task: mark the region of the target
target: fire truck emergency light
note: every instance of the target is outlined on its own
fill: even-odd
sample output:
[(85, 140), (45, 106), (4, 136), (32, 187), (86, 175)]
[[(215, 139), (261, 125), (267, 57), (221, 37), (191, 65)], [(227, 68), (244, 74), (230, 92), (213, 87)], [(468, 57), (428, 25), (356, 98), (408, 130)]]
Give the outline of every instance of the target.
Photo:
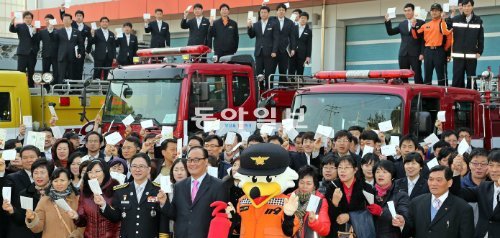
[(398, 70), (359, 70), (337, 71), (322, 71), (318, 72), (313, 76), (317, 79), (335, 79), (362, 78), (385, 79), (406, 78), (410, 78), (414, 76), (414, 71), (407, 69), (400, 69)]
[(165, 56), (184, 55), (199, 55), (206, 54), (211, 52), (211, 50), (208, 46), (202, 45), (198, 45), (194, 46), (179, 47), (171, 48), (160, 48), (142, 49), (137, 52), (138, 57), (161, 57)]

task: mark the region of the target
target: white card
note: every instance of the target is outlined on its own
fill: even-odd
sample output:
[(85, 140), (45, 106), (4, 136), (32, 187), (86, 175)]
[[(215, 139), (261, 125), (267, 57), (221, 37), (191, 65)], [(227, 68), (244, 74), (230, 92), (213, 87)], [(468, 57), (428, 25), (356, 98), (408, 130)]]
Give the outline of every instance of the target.
[(366, 145), (365, 145), (363, 149), (362, 159), (366, 154), (370, 153), (373, 153), (374, 151), (374, 147), (373, 147)]
[(390, 141), (390, 145), (397, 146), (399, 146), (400, 142), (400, 140), (399, 136), (391, 136)]
[(263, 3), (269, 3), (270, 0), (263, 0)]
[(151, 19), (151, 14), (147, 13), (144, 13), (143, 15), (143, 19), (147, 20)]
[(296, 21), (294, 20), (296, 19), (298, 15), (295, 13), (293, 13), (290, 18), (292, 21)]
[(54, 126), (52, 127), (51, 128), (51, 129), (55, 139), (58, 139), (63, 138), (63, 133), (60, 127), (58, 126)]
[(428, 162), (427, 161), (427, 165), (429, 169), (429, 170), (433, 168), (434, 167), (439, 165), (439, 163), (437, 159), (438, 158), (435, 158), (433, 159)]
[(45, 151), (44, 147), (45, 145), (45, 139), (46, 135), (44, 132), (40, 132), (28, 131), (27, 136), (27, 138), (25, 144), (28, 145), (32, 145), (36, 147), (41, 151)]
[(446, 122), (446, 111), (438, 111), (437, 115), (437, 119), (442, 122)]
[(172, 193), (172, 184), (170, 180), (170, 176), (164, 176), (160, 175), (160, 181), (161, 191), (162, 189), (164, 193)]
[(1, 129), (0, 127), (0, 149), (4, 149), (5, 147), (5, 143), (7, 139), (6, 140), (7, 136), (7, 131), (5, 129)]
[(177, 145), (176, 143), (177, 149), (177, 158), (182, 158), (183, 151), (182, 149), (183, 147), (182, 138), (178, 138), (177, 141)]
[(393, 130), (393, 128), (391, 120), (387, 120), (389, 121), (380, 122), (378, 125), (380, 131), (385, 132)]
[(462, 139), (458, 146), (457, 151), (460, 155), (462, 155), (469, 149), (469, 145), (466, 141), (465, 139)]
[(287, 129), (294, 128), (294, 120), (292, 119), (283, 119), (282, 121), (282, 125), (284, 129)]
[(308, 204), (307, 208), (306, 206), (306, 211), (311, 212), (317, 213), (316, 212), (318, 207), (321, 200), (321, 198), (320, 197), (313, 194), (311, 194), (310, 197)]
[(23, 13), (21, 12), (14, 12), (14, 15), (16, 19), (15, 21), (18, 22), (22, 22), (23, 20)]
[(381, 146), (381, 151), (382, 155), (387, 156), (393, 156), (397, 154), (396, 147), (392, 145)]
[(268, 123), (261, 125), (260, 133), (263, 134), (267, 134), (269, 136), (273, 135), (274, 130), (274, 128), (275, 130), (274, 125)]
[(68, 211), (72, 210), (68, 203), (67, 204), (66, 200), (62, 199), (59, 199), (55, 200), (56, 205), (57, 205), (62, 209), (67, 212)]
[(41, 28), (41, 22), (37, 20), (37, 21), (34, 22), (34, 25), (36, 29), (37, 29)]
[(30, 209), (28, 210), (33, 210), (33, 198), (29, 197), (21, 196), (20, 197), (21, 208), (26, 210)]
[(363, 192), (363, 194), (370, 205), (374, 203), (374, 195), (371, 193), (365, 191), (365, 190), (361, 191)]
[(17, 153), (16, 149), (12, 149), (8, 150), (3, 150), (1, 156), (2, 154), (1, 158), (6, 161), (9, 160), (15, 160)]
[(125, 126), (129, 126), (130, 125), (135, 121), (132, 115), (128, 115), (127, 117), (122, 120), (122, 122)]
[(71, 4), (72, 1), (70, 0), (65, 0), (65, 5), (64, 3), (65, 8), (70, 8)]
[(120, 133), (116, 131), (110, 134), (105, 137), (106, 143), (111, 145), (115, 145), (117, 144), (123, 139)]
[(220, 129), (220, 120), (212, 120), (210, 121), (204, 121), (204, 132), (206, 132), (215, 131)]
[(449, 0), (449, 6), (458, 6), (458, 0)]
[(50, 112), (52, 116), (56, 118), (57, 121), (58, 119), (58, 118), (55, 108), (52, 106), (48, 106)]
[(292, 140), (293, 142), (294, 140), (298, 135), (300, 133), (295, 129), (293, 128), (291, 128), (285, 131), (285, 132), (288, 136), (288, 138)]
[(233, 144), (235, 140), (236, 136), (236, 133), (234, 132), (228, 132), (226, 135), (225, 144)]
[(144, 129), (150, 128), (154, 127), (154, 124), (152, 119), (147, 120), (141, 121), (141, 127)]
[(30, 128), (33, 127), (32, 116), (23, 116), (23, 123), (25, 126)]
[(97, 30), (97, 26), (96, 22), (92, 22), (91, 25), (91, 29), (96, 30)]
[(420, 19), (425, 21), (427, 17), (428, 13), (425, 9), (421, 9), (419, 15), (419, 19)]
[(445, 12), (449, 12), (450, 11), (450, 7), (449, 3), (443, 3), (443, 11)]
[(88, 183), (90, 188), (93, 193), (97, 195), (98, 194), (102, 194), (102, 189), (101, 191), (100, 185), (97, 179), (92, 179), (88, 180)]
[(126, 175), (116, 172), (112, 171), (110, 171), (110, 174), (111, 178), (115, 179), (116, 180), (121, 184), (124, 184), (126, 179)]
[(185, 11), (189, 11), (188, 12), (191, 10), (192, 6), (192, 5), (191, 5), (187, 6), (187, 7)]
[(57, 20), (55, 19), (50, 19), (49, 22), (49, 24), (55, 26), (53, 25), (57, 25)]
[(417, 18), (418, 18), (421, 10), (421, 7), (420, 6), (416, 6), (414, 10), (414, 17)]
[(424, 140), (425, 144), (429, 146), (430, 147), (432, 147), (435, 143), (439, 142), (439, 138), (433, 133), (432, 134), (425, 138)]
[(257, 17), (253, 16), (255, 17), (252, 17), (252, 23), (256, 23), (257, 21)]
[(117, 32), (117, 38), (123, 38), (124, 35), (123, 32), (119, 32), (118, 34)]
[(333, 129), (333, 128), (327, 126), (319, 125), (318, 125), (315, 136), (314, 138), (316, 139), (322, 136), (328, 137), (330, 136)]
[(231, 153), (235, 151), (241, 147), (243, 143), (241, 142), (239, 142), (239, 143), (235, 145), (231, 151)]
[(240, 134), (242, 137), (242, 141), (248, 141), (249, 136), (251, 135), (250, 132), (246, 131), (241, 131)]
[(210, 12), (210, 17), (215, 18), (216, 16), (216, 9), (211, 9)]
[(6, 200), (11, 201), (11, 197), (12, 189), (11, 187), (3, 187), (2, 192), (2, 196), (4, 200)]
[(388, 7), (387, 12), (389, 19), (393, 19), (396, 18), (396, 9), (394, 6), (393, 8), (389, 8)]
[(208, 166), (208, 168), (207, 173), (213, 177), (217, 178), (218, 176), (218, 168), (216, 167)]
[(252, 11), (248, 11), (248, 19), (252, 19), (254, 16), (254, 12)]
[(289, 9), (290, 7), (290, 3), (288, 2), (283, 4), (287, 7), (285, 8)]
[(397, 214), (396, 211), (395, 206), (393, 201), (389, 201), (387, 202), (388, 208), (391, 214), (393, 219), (395, 219)]

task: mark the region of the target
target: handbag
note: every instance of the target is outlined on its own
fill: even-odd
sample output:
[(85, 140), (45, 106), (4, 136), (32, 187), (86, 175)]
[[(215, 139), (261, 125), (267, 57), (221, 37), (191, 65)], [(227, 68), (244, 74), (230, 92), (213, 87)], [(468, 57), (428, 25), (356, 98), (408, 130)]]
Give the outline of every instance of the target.
[(346, 231), (338, 231), (337, 234), (338, 238), (356, 238), (356, 235), (353, 229), (352, 225), (351, 225), (347, 223), (346, 226)]
[(69, 238), (73, 234), (71, 230), (67, 224), (63, 219), (59, 210), (56, 204), (53, 204), (53, 205), (56, 210), (58, 217), (63, 224), (69, 234)]

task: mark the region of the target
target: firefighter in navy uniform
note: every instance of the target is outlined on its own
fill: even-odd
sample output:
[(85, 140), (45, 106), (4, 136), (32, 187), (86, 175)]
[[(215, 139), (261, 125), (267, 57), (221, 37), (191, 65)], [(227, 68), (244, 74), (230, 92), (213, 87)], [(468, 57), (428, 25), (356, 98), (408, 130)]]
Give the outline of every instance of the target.
[[(240, 156), (240, 167), (234, 178), (241, 181), (238, 185), (243, 189), (245, 195), (239, 199), (237, 206), (237, 212), (240, 217), (235, 217), (237, 221), (241, 217), (241, 227), (240, 238), (291, 237), (296, 233), (299, 227), (299, 219), (294, 215), (298, 205), (298, 197), (294, 194), (289, 198), (287, 195), (283, 194), (286, 189), (294, 187), (294, 180), (298, 179), (297, 173), (289, 167), (290, 159), (288, 152), (278, 145), (266, 143), (256, 145), (244, 150)], [(231, 203), (226, 211), (229, 212), (234, 209)]]
[[(453, 78), (452, 87), (464, 87), (471, 88), (471, 76), (476, 76), (477, 59), (482, 55), (484, 47), (484, 34), (483, 23), (480, 17), (473, 13), (474, 1), (472, 0), (462, 0), (462, 5), (463, 13), (452, 18), (453, 38), (453, 52), (451, 56), (453, 57)], [(464, 74), (467, 73), (467, 85), (465, 85)]]
[(102, 214), (111, 221), (116, 222), (121, 221), (120, 237), (153, 238), (157, 237), (162, 238), (169, 238), (169, 224), (167, 216), (167, 206), (164, 206), (167, 200), (166, 194), (160, 190), (160, 185), (149, 180), (148, 176), (150, 172), (151, 161), (147, 155), (143, 153), (138, 153), (132, 158), (130, 167), (134, 178), (133, 182), (118, 185), (114, 187), (114, 195), (111, 204), (107, 204), (101, 196), (95, 196), (94, 200), (96, 204), (100, 206)]

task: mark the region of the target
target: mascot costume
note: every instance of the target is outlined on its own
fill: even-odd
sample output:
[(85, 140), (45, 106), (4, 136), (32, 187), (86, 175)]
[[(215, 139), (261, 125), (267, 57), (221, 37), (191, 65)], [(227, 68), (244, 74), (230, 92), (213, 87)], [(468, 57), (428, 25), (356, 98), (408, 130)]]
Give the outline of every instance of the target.
[[(289, 197), (283, 193), (286, 189), (295, 187), (294, 180), (298, 180), (298, 174), (289, 167), (290, 161), (289, 153), (278, 145), (267, 143), (263, 143), (254, 145), (244, 150), (240, 156), (240, 167), (234, 178), (240, 181), (238, 186), (241, 187), (245, 195), (239, 199), (236, 210), (241, 219), (241, 224), (240, 237), (243, 238), (272, 238), (290, 237), (297, 232), (299, 225), (299, 220), (294, 214), (298, 207), (298, 198), (294, 193)], [(232, 204), (229, 204), (228, 210), (232, 208)]]

